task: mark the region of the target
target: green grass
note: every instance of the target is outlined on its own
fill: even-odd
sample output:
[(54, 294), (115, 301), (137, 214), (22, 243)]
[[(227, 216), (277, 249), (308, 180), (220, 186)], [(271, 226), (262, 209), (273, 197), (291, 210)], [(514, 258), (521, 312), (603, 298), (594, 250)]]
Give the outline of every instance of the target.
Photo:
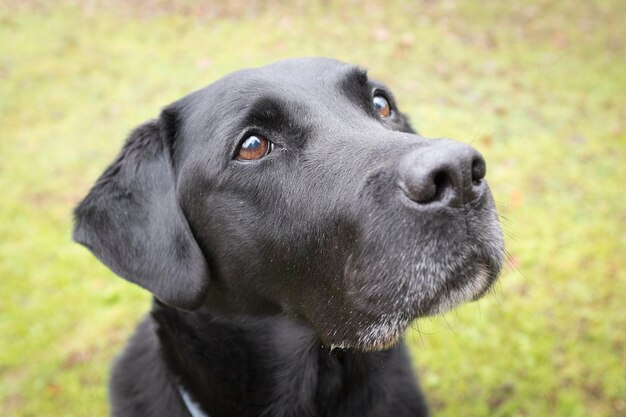
[(487, 9), (472, 1), (416, 2), (324, 2), (324, 6), (274, 1), (268, 6), (246, 7), (242, 1), (197, 3), (183, 0), (131, 7), (121, 0), (106, 3), (63, 0), (53, 7), (44, 2), (0, 2), (0, 391), (0, 414), (8, 416), (92, 416), (105, 414), (107, 366), (149, 304), (149, 295), (111, 274), (85, 250), (70, 242), (71, 209), (117, 152), (128, 130), (158, 113), (160, 107), (230, 71), (293, 56), (320, 55), (366, 65), (372, 75), (389, 83), (423, 135), (454, 138), (474, 144), (487, 157), (488, 177), (504, 221), (511, 261), (494, 293), (445, 316), (418, 321), (407, 337), (423, 386), (437, 416), (626, 416), (626, 196), (626, 2), (526, 1), (491, 2)]

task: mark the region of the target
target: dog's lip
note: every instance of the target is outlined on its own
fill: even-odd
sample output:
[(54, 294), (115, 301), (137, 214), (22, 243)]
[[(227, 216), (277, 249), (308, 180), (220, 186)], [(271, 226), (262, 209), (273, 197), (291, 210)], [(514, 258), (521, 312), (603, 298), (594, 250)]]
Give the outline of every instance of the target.
[(480, 299), (484, 294), (488, 292), (497, 278), (497, 272), (490, 268), (489, 263), (483, 260), (477, 260), (472, 266), (472, 271), (471, 275), (464, 277), (461, 284), (457, 284), (451, 289), (447, 291), (441, 291), (434, 299), (427, 309), (416, 316), (416, 318), (425, 317), (444, 313), (453, 309), (467, 302), (474, 302)]
[(479, 300), (482, 296), (486, 294), (493, 285), (497, 279), (498, 272), (491, 271), (487, 263), (479, 261), (477, 265), (478, 272), (477, 273), (476, 279), (483, 282), (483, 288), (476, 293), (469, 301), (475, 301)]

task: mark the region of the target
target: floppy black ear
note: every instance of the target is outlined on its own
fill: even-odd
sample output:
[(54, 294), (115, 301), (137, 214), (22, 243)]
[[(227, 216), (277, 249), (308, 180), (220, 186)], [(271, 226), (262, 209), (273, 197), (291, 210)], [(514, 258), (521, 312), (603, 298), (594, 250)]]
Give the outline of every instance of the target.
[(171, 159), (171, 146), (176, 128), (170, 113), (170, 117), (163, 116), (158, 120), (148, 122), (132, 132), (119, 155), (98, 180), (85, 198), (75, 209), (74, 240), (87, 247), (90, 251), (116, 274), (147, 289), (163, 302), (182, 309), (191, 310), (200, 307), (205, 299), (209, 281), (209, 274), (207, 264), (178, 203)]

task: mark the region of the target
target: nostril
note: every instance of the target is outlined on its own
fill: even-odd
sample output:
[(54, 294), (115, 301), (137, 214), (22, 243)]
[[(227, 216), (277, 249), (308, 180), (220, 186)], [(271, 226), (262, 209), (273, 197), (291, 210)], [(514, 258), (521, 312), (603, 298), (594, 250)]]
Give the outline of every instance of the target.
[(452, 187), (452, 182), (449, 175), (444, 171), (439, 171), (434, 176), (433, 180), (435, 187), (435, 192), (433, 197), (428, 201), (441, 201), (444, 199), (445, 195)]
[(405, 177), (401, 184), (401, 188), (409, 198), (419, 204), (425, 205), (436, 202), (444, 202), (449, 200), (454, 192), (454, 184), (449, 172), (444, 169), (431, 173)]
[(479, 185), (481, 181), (485, 177), (486, 173), (486, 164), (482, 156), (478, 155), (473, 158), (472, 163), (471, 171), (472, 177), (472, 181), (474, 185)]

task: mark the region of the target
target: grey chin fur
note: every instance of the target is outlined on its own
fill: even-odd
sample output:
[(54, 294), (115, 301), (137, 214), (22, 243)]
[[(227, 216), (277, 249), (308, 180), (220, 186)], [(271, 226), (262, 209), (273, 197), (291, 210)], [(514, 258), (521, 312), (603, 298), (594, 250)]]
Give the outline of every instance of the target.
[(426, 314), (433, 315), (444, 313), (460, 305), (465, 302), (476, 300), (490, 288), (493, 282), (492, 275), (487, 266), (483, 263), (479, 262), (475, 267), (475, 271), (470, 279), (466, 280), (463, 285), (452, 289), (441, 297), (438, 302), (434, 304)]
[[(337, 340), (331, 344), (331, 349), (338, 348), (353, 348), (364, 351), (378, 351), (388, 349), (401, 340), (402, 335), (413, 319), (426, 316), (430, 316), (444, 313), (466, 302), (475, 300), (481, 297), (493, 284), (497, 275), (497, 271), (493, 271), (484, 263), (479, 261), (470, 268), (471, 276), (465, 278), (462, 285), (456, 286), (443, 292), (436, 301), (427, 303), (430, 308), (410, 317), (402, 313), (382, 314), (376, 322), (364, 326), (357, 331), (354, 340)], [(417, 300), (418, 305), (421, 300)]]
[(400, 341), (404, 332), (412, 320), (400, 314), (392, 314), (381, 316), (379, 321), (364, 326), (359, 329), (353, 337), (335, 340), (329, 344), (331, 351), (337, 348), (342, 349), (354, 349), (367, 352), (387, 350)]
[[(421, 246), (421, 254), (405, 250), (388, 251), (383, 255), (377, 258), (378, 262), (368, 264), (366, 269), (362, 267), (350, 268), (345, 273), (353, 275), (349, 282), (361, 282), (360, 286), (352, 288), (352, 300), (357, 299), (361, 301), (360, 310), (369, 312), (367, 320), (360, 320), (355, 333), (334, 342), (337, 346), (354, 348), (367, 351), (380, 350), (388, 348), (400, 340), (404, 331), (415, 318), (436, 315), (450, 310), (465, 302), (478, 299), (489, 290), (497, 278), (504, 255), (503, 242), (498, 224), (493, 222), (485, 222), (474, 235), (481, 239), (466, 239), (461, 250), (456, 252), (458, 256), (452, 256), (448, 253), (441, 254), (437, 249), (444, 246), (434, 238), (431, 242), (432, 248)], [(413, 262), (406, 261), (413, 258)]]
[(489, 289), (495, 280), (495, 273), (489, 269), (486, 264), (479, 262), (471, 269), (474, 271), (469, 279), (465, 279), (463, 284), (446, 291), (433, 303), (429, 303), (430, 307), (416, 316), (410, 317), (402, 313), (382, 314), (377, 321), (359, 328), (354, 338), (334, 340), (330, 345), (331, 350), (337, 348), (344, 349), (351, 348), (363, 351), (381, 351), (391, 347), (400, 341), (404, 332), (414, 318), (435, 315), (446, 312), (466, 302), (478, 299)]

